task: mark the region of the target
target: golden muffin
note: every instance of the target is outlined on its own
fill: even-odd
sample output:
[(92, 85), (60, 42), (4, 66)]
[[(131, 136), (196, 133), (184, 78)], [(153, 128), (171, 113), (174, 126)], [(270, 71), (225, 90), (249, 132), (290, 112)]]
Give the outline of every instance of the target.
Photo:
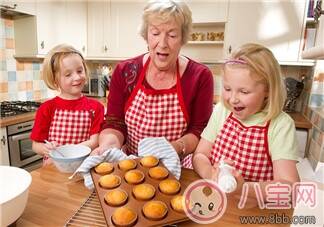
[(163, 219), (166, 215), (168, 211), (168, 209), (165, 203), (161, 201), (156, 201), (150, 201), (144, 204), (142, 210), (145, 217), (152, 220), (158, 220)]
[(159, 161), (160, 160), (155, 157), (151, 155), (147, 156), (146, 156), (141, 159), (140, 162), (142, 165), (142, 166), (150, 168), (150, 167), (154, 167), (154, 166), (158, 165)]
[(135, 223), (137, 219), (137, 213), (135, 212), (131, 209), (125, 206), (123, 207), (117, 208), (113, 213), (111, 218), (113, 223), (118, 226), (133, 226)]
[(131, 169), (135, 169), (137, 165), (136, 161), (131, 159), (125, 159), (127, 160), (123, 160), (118, 163), (119, 168), (124, 171), (131, 170)]
[(180, 189), (180, 184), (177, 180), (171, 179), (167, 179), (162, 181), (159, 183), (159, 188), (162, 193), (170, 195), (178, 193)]
[(126, 182), (130, 183), (131, 184), (136, 184), (141, 183), (144, 179), (144, 173), (142, 171), (138, 170), (134, 169), (136, 170), (130, 170), (126, 172), (124, 177), (125, 177)]
[(111, 164), (113, 163), (103, 162), (101, 163), (95, 167), (95, 172), (99, 174), (107, 174), (111, 173), (114, 169), (113, 164)]
[(108, 205), (113, 206), (119, 206), (125, 204), (126, 201), (128, 196), (126, 192), (127, 191), (125, 191), (121, 189), (115, 189), (110, 191), (109, 191), (105, 194), (104, 199), (107, 203)]
[(151, 168), (149, 170), (149, 176), (155, 179), (159, 180), (166, 179), (164, 178), (168, 177), (169, 173), (167, 169), (163, 167), (159, 166)]
[(155, 189), (152, 185), (145, 183), (144, 184), (140, 184), (133, 187), (133, 195), (134, 195), (136, 199), (143, 200), (150, 200), (155, 194)]
[(183, 208), (184, 200), (184, 196), (182, 195), (178, 195), (174, 196), (171, 200), (171, 205), (172, 209), (176, 210), (174, 211), (183, 212), (184, 210), (184, 206)]
[(101, 176), (99, 179), (99, 185), (104, 188), (109, 189), (111, 189), (119, 186), (121, 182), (121, 178), (118, 176), (112, 174), (108, 174), (108, 175)]

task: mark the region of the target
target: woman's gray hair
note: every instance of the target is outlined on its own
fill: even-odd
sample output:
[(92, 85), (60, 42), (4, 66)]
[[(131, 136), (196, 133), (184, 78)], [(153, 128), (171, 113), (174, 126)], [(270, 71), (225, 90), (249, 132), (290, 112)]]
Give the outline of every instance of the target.
[(182, 38), (182, 44), (186, 44), (189, 38), (189, 36), (192, 26), (192, 16), (191, 11), (185, 2), (178, 0), (152, 0), (145, 6), (142, 18), (142, 23), (140, 26), (140, 34), (147, 42), (148, 32), (148, 26), (152, 17), (162, 20), (163, 22), (167, 22), (169, 20), (173, 17), (181, 26)]

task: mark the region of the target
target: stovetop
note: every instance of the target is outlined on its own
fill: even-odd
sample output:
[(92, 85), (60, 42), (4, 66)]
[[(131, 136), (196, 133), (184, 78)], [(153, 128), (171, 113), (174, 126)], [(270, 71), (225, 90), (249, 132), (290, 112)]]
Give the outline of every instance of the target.
[(14, 116), (25, 113), (32, 112), (36, 111), (41, 104), (41, 102), (29, 101), (2, 101), (4, 102), (0, 102), (0, 108), (1, 118), (9, 117), (10, 116)]

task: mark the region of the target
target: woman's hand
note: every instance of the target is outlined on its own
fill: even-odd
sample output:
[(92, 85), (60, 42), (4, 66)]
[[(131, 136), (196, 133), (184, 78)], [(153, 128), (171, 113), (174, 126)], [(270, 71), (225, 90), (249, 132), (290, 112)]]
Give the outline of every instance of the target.
[(110, 149), (108, 147), (104, 146), (99, 146), (93, 150), (90, 154), (91, 155), (100, 155), (104, 153), (107, 149)]

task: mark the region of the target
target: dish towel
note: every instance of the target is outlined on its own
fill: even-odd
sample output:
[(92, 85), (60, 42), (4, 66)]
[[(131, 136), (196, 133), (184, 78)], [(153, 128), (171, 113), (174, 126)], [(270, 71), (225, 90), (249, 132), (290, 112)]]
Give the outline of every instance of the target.
[[(179, 157), (177, 153), (168, 141), (163, 137), (149, 137), (151, 138), (146, 138), (140, 141), (138, 147), (138, 153), (139, 157), (143, 157), (149, 155), (153, 155), (158, 158), (173, 175), (179, 180), (181, 173), (181, 166)], [(90, 172), (90, 169), (94, 167), (100, 163), (105, 161), (110, 162), (117, 162), (121, 160), (128, 159), (134, 159), (138, 157), (134, 155), (127, 155), (119, 149), (115, 148), (107, 149), (103, 154), (99, 155), (88, 156), (82, 163), (78, 168), (68, 179), (72, 179), (76, 174), (80, 174), (84, 179), (84, 185), (91, 191), (94, 187)]]

